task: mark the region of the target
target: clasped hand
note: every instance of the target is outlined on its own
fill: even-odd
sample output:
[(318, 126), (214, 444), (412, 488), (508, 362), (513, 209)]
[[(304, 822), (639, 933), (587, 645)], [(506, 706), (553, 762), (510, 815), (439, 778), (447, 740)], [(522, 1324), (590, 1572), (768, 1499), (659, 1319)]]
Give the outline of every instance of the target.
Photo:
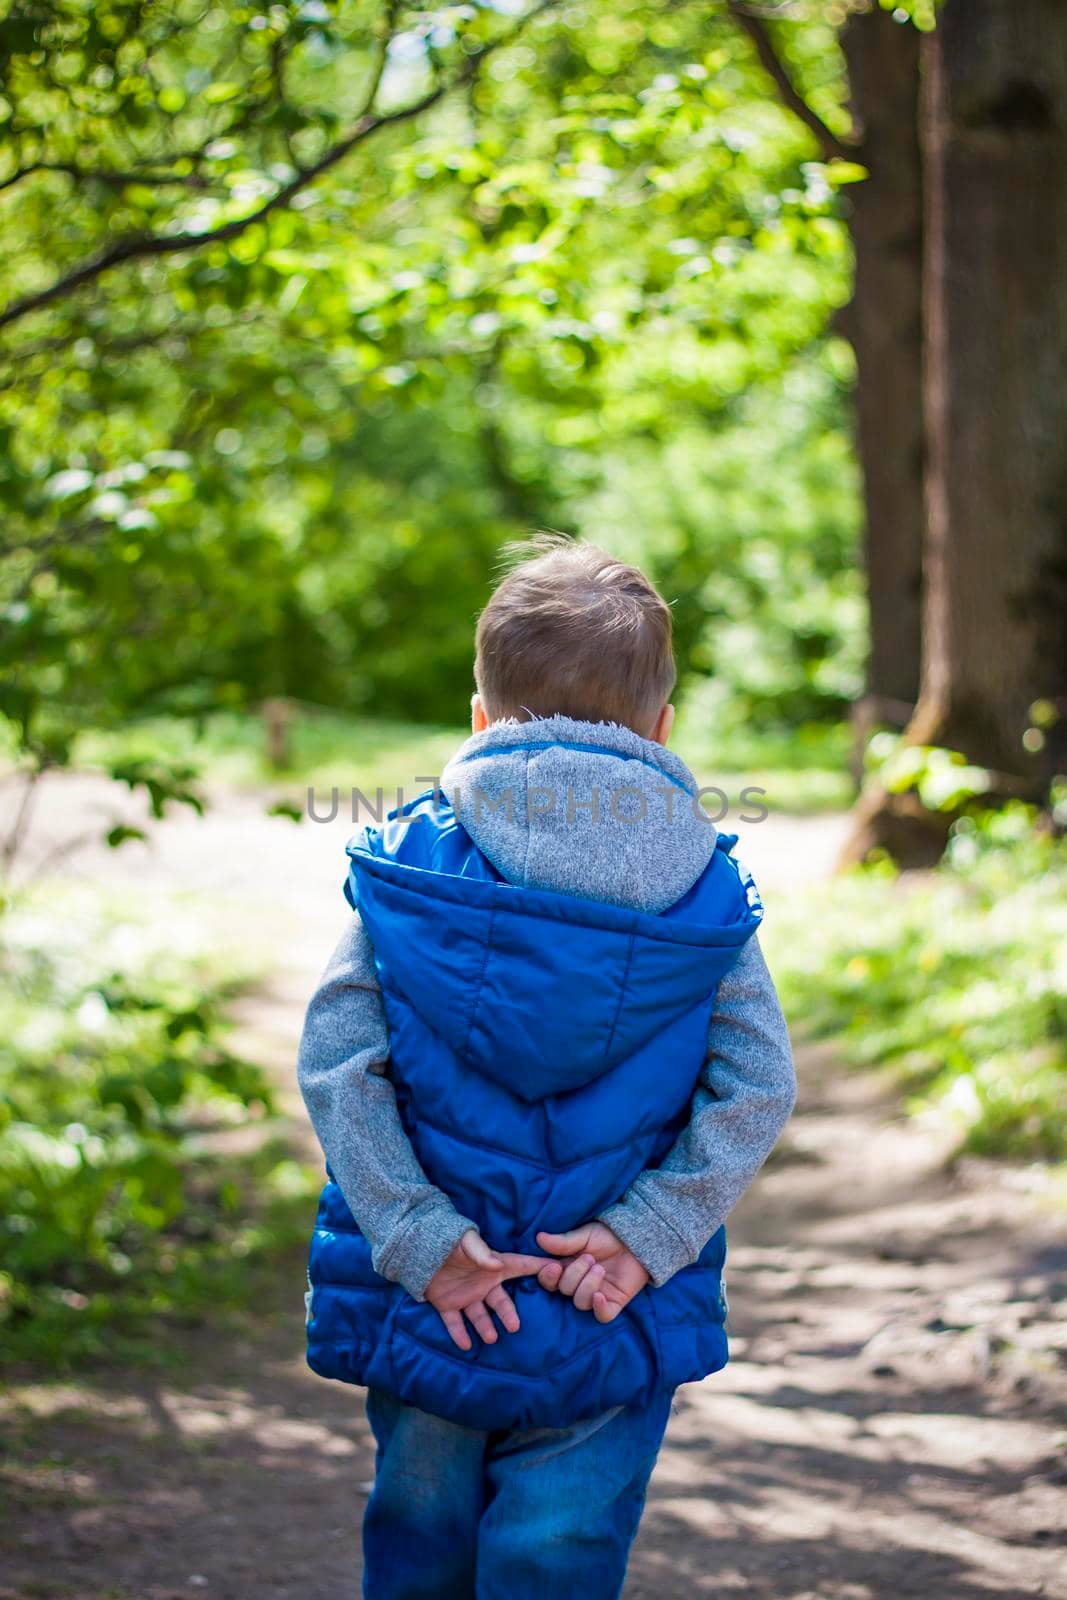
[(600, 1223), (590, 1223), (563, 1234), (537, 1233), (537, 1243), (548, 1256), (493, 1251), (474, 1228), (468, 1229), (426, 1288), (425, 1299), (437, 1309), (454, 1343), (464, 1351), (473, 1348), (467, 1322), (486, 1343), (495, 1343), (499, 1337), (493, 1313), (507, 1332), (520, 1329), (518, 1310), (503, 1284), (518, 1277), (536, 1276), (542, 1288), (570, 1296), (578, 1309), (590, 1312), (601, 1323), (611, 1322), (649, 1281), (649, 1273), (612, 1230)]

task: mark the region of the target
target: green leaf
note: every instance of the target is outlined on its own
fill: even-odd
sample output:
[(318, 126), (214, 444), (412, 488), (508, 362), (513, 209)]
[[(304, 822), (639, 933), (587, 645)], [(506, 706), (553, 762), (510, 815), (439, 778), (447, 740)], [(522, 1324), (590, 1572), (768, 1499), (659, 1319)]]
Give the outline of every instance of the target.
[(241, 93), (241, 85), (234, 81), (223, 80), (210, 83), (202, 92), (202, 97), (207, 104), (221, 104), (234, 99)]
[(866, 180), (869, 176), (869, 169), (860, 163), (838, 159), (833, 159), (824, 168), (826, 181), (834, 188)]
[(115, 849), (127, 842), (134, 840), (145, 841), (147, 836), (142, 829), (124, 824), (120, 824), (112, 828), (106, 835), (106, 842), (110, 848)]

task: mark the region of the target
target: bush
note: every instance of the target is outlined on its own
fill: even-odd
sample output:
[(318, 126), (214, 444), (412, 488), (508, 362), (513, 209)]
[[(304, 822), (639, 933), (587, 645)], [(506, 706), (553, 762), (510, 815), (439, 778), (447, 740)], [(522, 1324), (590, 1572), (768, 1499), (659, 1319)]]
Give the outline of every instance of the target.
[(933, 874), (899, 876), (887, 862), (851, 872), (823, 890), (818, 904), (794, 905), (768, 927), (788, 1015), (809, 1035), (840, 1038), (847, 1058), (857, 1065), (893, 1064), (910, 1088), (909, 1109), (948, 1117), (959, 1130), (961, 1148), (976, 1153), (1036, 1158), (1067, 1157), (1067, 983), (1067, 842), (1037, 831), (1033, 811), (1018, 804), (999, 812), (961, 818), (954, 826), (945, 863)]
[[(211, 971), (203, 959), (165, 947), (175, 923), (163, 916), (150, 932), (97, 906), (60, 920), (47, 906), (29, 904), (7, 917), (1, 956), (7, 980), (0, 1016), (0, 1336), (8, 1354), (62, 1361), (103, 1347), (105, 1329), (134, 1334), (151, 1312), (195, 1309), (207, 1293), (204, 1275), (229, 1278), (229, 1293), (237, 1292), (231, 1266), (272, 1241), (272, 1198), (292, 1187), (292, 1168), (268, 1140), (271, 1090), (262, 1071), (226, 1047), (223, 1008), (236, 982)], [(218, 1144), (242, 1124), (255, 1125), (242, 1153), (223, 1153)]]

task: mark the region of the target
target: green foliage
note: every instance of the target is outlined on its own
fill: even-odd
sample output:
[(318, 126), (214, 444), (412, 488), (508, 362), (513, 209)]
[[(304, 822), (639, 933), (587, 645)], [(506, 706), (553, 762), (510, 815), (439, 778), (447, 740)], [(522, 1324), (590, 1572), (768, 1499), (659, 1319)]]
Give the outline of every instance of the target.
[[(444, 722), (460, 716), (468, 692), (471, 627), (500, 541), (541, 524), (586, 532), (647, 558), (677, 608), (685, 688), (714, 674), (758, 725), (836, 718), (855, 682), (862, 625), (852, 565), (858, 504), (845, 415), (851, 361), (827, 322), (849, 293), (850, 251), (838, 192), (851, 164), (823, 165), (808, 133), (776, 100), (737, 22), (692, 0), (570, 0), (522, 21), (511, 6), (419, 8), (354, 0), (248, 7), (191, 0), (152, 10), (130, 0), (38, 6), (14, 0), (0, 53), (0, 222), (7, 246), (0, 267), (0, 468), (5, 503), (0, 705), (30, 766), (64, 762), (78, 733), (152, 715), (200, 716), (282, 694), (378, 715)], [(843, 126), (845, 86), (833, 29), (814, 14), (777, 34), (819, 114)]]
[(289, 1183), (286, 1165), (256, 1138), (253, 1153), (225, 1155), (218, 1142), (248, 1123), (265, 1130), (273, 1099), (262, 1071), (234, 1055), (225, 1045), (221, 1009), (230, 989), (200, 963), (167, 948), (178, 929), (170, 917), (155, 932), (115, 919), (100, 906), (59, 922), (49, 901), (28, 902), (6, 919), (3, 958), (6, 980), (0, 1032), (0, 1338), (10, 1353), (60, 1362), (101, 1348), (116, 1330), (129, 1335), (152, 1316), (197, 1304), (208, 1277), (219, 1277), (278, 1237), (271, 1197)]
[(916, 27), (925, 32), (932, 31), (935, 25), (937, 10), (941, 0), (877, 0), (882, 9), (892, 12), (895, 18), (903, 24), (910, 20)]
[(673, 601), (675, 638), (684, 698), (693, 698), (707, 715), (714, 712), (720, 733), (762, 731), (843, 719), (863, 684), (863, 598), (853, 550), (860, 498), (857, 474), (839, 412), (839, 383), (851, 369), (851, 351), (833, 341), (814, 358), (793, 363), (780, 391), (755, 390), (732, 405), (729, 424), (717, 430), (685, 426), (666, 442), (633, 447), (615, 457), (605, 482), (590, 499), (582, 519), (583, 530), (645, 565)]
[(926, 809), (933, 811), (955, 812), (990, 791), (993, 780), (988, 770), (970, 764), (961, 752), (909, 743), (899, 734), (881, 730), (872, 737), (865, 752), (865, 763), (868, 770), (890, 794), (915, 792)]
[(887, 864), (854, 872), (834, 883), (818, 900), (767, 921), (787, 1013), (814, 1036), (839, 1038), (855, 1065), (890, 1064), (911, 1087), (911, 1109), (950, 1120), (964, 1149), (986, 1154), (1063, 1158), (1067, 1149), (1067, 841), (1038, 833), (1032, 809), (1017, 804), (982, 818), (964, 817), (955, 824), (945, 864), (932, 875), (899, 878)]

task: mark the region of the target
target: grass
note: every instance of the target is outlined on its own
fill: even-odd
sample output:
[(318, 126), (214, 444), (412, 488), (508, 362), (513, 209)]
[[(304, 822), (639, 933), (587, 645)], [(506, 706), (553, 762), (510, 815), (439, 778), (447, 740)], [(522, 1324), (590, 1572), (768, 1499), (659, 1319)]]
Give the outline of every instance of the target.
[(899, 877), (888, 863), (835, 879), (802, 904), (784, 905), (768, 927), (767, 941), (790, 1021), (811, 1037), (837, 1039), (846, 1059), (858, 1067), (887, 1064), (898, 1070), (908, 1110), (951, 1123), (962, 1152), (1054, 1161), (1067, 1158), (1067, 841), (1040, 834), (1028, 809), (1017, 805), (982, 821), (966, 818), (956, 825), (946, 862), (936, 873)]
[(331, 786), (395, 789), (399, 785), (414, 794), (417, 776), (434, 776), (464, 736), (462, 730), (353, 717), (313, 707), (298, 707), (289, 727), (287, 760), (280, 769), (268, 761), (266, 731), (262, 719), (251, 714), (216, 713), (200, 724), (176, 719), (152, 719), (115, 733), (94, 732), (81, 736), (76, 749), (76, 765), (106, 767), (119, 760), (144, 758), (197, 765), (204, 780), (251, 791), (265, 787), (304, 791), (310, 786), (327, 793)]
[(846, 724), (808, 724), (793, 729), (758, 732), (738, 727), (719, 729), (683, 708), (671, 743), (701, 781), (724, 789), (732, 798), (748, 785), (764, 789), (763, 801), (770, 811), (797, 815), (846, 809), (854, 800), (854, 787), (848, 766), (852, 733)]
[[(392, 796), (399, 785), (408, 798), (426, 786), (470, 732), (466, 727), (411, 724), (352, 716), (298, 704), (287, 732), (287, 762), (279, 770), (268, 761), (266, 731), (262, 719), (250, 714), (217, 713), (200, 724), (174, 719), (149, 720), (120, 731), (83, 734), (75, 749), (78, 766), (107, 768), (120, 761), (147, 760), (197, 766), (205, 781), (248, 790), (267, 789), (302, 808), (311, 787), (326, 808), (332, 787), (346, 795), (354, 785), (369, 794), (379, 787)], [(681, 716), (672, 745), (701, 780), (724, 790), (734, 806), (743, 787), (756, 786), (764, 791), (763, 801), (772, 811), (801, 813), (840, 808), (849, 805), (853, 789), (847, 769), (849, 731), (842, 725), (758, 734), (739, 729), (720, 734), (697, 714)]]

